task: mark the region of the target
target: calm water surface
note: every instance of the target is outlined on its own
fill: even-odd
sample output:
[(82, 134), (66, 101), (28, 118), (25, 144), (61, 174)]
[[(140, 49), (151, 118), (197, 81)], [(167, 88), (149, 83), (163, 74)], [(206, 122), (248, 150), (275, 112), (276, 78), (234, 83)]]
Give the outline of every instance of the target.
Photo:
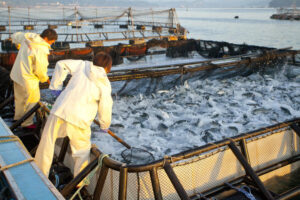
[[(198, 39), (223, 41), (235, 43), (244, 43), (253, 45), (274, 47), (279, 48), (292, 47), (295, 49), (300, 49), (300, 21), (278, 20), (269, 19), (273, 13), (276, 13), (276, 9), (205, 9), (198, 8), (190, 9), (192, 8), (186, 9), (179, 8), (176, 9), (181, 25), (188, 29), (189, 33), (188, 37)], [(239, 19), (235, 19), (234, 16), (239, 16)]]

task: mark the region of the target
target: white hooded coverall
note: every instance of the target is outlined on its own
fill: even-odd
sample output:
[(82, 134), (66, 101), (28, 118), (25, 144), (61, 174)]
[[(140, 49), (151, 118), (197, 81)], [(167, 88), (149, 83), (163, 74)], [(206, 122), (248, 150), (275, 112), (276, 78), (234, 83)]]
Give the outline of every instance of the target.
[[(25, 33), (17, 32), (12, 35), (12, 42), (20, 46), (20, 48), (17, 56), (11, 71), (10, 76), (14, 83), (15, 112), (14, 120), (18, 120), (35, 105), (40, 99), (39, 81), (42, 82), (46, 82), (49, 78), (47, 74), (48, 61), (48, 57), (50, 46), (39, 34), (33, 33)], [(33, 120), (34, 114), (22, 123), (23, 127), (33, 124)]]
[(91, 135), (90, 125), (98, 113), (98, 118), (102, 129), (108, 129), (111, 122), (112, 109), (113, 101), (111, 95), (111, 86), (103, 67), (94, 66), (92, 62), (79, 60), (63, 60), (58, 62), (57, 62), (51, 82), (50, 89), (55, 90), (61, 90), (66, 76), (70, 73), (72, 76), (67, 86), (56, 100), (52, 108), (44, 128), (39, 146), (38, 147), (35, 158), (35, 162), (47, 177), (51, 166), (54, 152), (56, 138), (68, 136), (70, 140), (70, 144), (72, 152), (72, 156), (75, 162), (74, 169), (74, 177), (88, 164), (91, 145), (90, 139)]

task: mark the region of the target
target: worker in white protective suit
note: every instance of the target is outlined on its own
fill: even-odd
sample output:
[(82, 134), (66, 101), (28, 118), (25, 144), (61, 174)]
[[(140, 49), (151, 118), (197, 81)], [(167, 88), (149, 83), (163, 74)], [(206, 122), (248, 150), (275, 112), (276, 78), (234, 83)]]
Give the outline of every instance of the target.
[[(27, 112), (36, 105), (40, 98), (39, 82), (50, 82), (47, 73), (48, 62), (48, 58), (51, 43), (52, 44), (57, 40), (57, 34), (55, 30), (49, 29), (45, 29), (41, 35), (34, 33), (27, 33), (17, 32), (13, 34), (11, 38), (13, 43), (14, 43), (19, 47), (19, 51), (11, 71), (10, 77), (13, 81), (14, 85), (15, 111), (14, 120), (19, 120)], [(35, 127), (33, 120), (34, 114), (27, 119), (20, 125), (23, 127), (34, 129)]]
[(50, 89), (58, 91), (62, 89), (63, 83), (68, 74), (72, 75), (66, 87), (57, 98), (52, 108), (49, 116), (45, 125), (35, 157), (35, 162), (45, 175), (48, 177), (51, 166), (54, 153), (55, 143), (56, 139), (68, 136), (70, 140), (70, 145), (72, 152), (72, 156), (74, 160), (74, 169), (73, 173), (75, 177), (88, 163), (91, 145), (90, 139), (91, 135), (91, 131), (90, 127), (97, 114), (100, 124), (102, 130), (107, 131), (111, 122), (112, 109), (113, 101), (111, 95), (111, 86), (107, 76), (112, 64), (112, 59), (108, 54), (100, 52), (94, 57), (93, 62), (78, 60), (64, 60), (57, 62), (51, 81)]

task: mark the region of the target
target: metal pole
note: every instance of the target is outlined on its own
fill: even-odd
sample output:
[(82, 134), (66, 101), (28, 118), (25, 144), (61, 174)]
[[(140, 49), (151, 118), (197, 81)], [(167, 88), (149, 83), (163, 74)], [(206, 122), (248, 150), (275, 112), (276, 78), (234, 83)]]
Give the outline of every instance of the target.
[(63, 142), (61, 146), (61, 148), (57, 161), (59, 162), (63, 162), (68, 148), (69, 142), (69, 140), (70, 142), (69, 137), (65, 137), (63, 140)]
[(254, 171), (253, 169), (249, 164), (241, 153), (240, 151), (235, 144), (231, 141), (230, 141), (229, 145), (228, 145), (241, 164), (245, 170), (246, 172), (252, 179), (256, 184), (263, 195), (266, 199), (270, 200), (274, 200), (273, 196), (271, 195), (267, 189), (266, 189), (261, 181)]
[(121, 167), (120, 171), (119, 184), (119, 198), (117, 199), (122, 200), (126, 200), (127, 196), (127, 185), (128, 173), (128, 169), (126, 165), (127, 164), (123, 164)]
[(152, 16), (154, 16), (152, 7), (151, 9), (152, 19), (152, 26), (154, 26), (154, 17)]
[(103, 189), (105, 182), (108, 172), (109, 169), (104, 163), (103, 161), (102, 167), (100, 171), (99, 176), (95, 189), (93, 197), (94, 200), (100, 200)]
[(295, 123), (291, 125), (291, 127), (300, 138), (300, 127)]
[(246, 139), (242, 139), (239, 143), (240, 143), (241, 151), (248, 163), (251, 165), (250, 160), (250, 159), (247, 146), (246, 141)]
[(132, 12), (131, 6), (129, 9), (129, 14), (128, 14), (130, 17), (131, 22), (132, 32), (133, 40), (135, 38), (134, 29), (134, 24)]
[(28, 6), (28, 26), (30, 23), (30, 18), (29, 20), (30, 16), (30, 8)]
[[(98, 165), (98, 159), (100, 155), (100, 153), (97, 153), (96, 156), (96, 158), (91, 162), (73, 179), (62, 189), (61, 194), (65, 197), (67, 197), (76, 187), (94, 168)], [(92, 148), (92, 152), (94, 152), (93, 150)]]
[(62, 12), (63, 16), (63, 20), (65, 20), (65, 16), (64, 7), (62, 9), (63, 14)]
[(156, 166), (155, 168), (154, 166), (150, 171), (150, 176), (152, 184), (153, 191), (154, 193), (155, 200), (163, 200), (162, 194), (160, 186), (159, 181), (157, 170)]
[(277, 199), (280, 200), (287, 200), (292, 198), (293, 197), (298, 196), (299, 198), (300, 192), (300, 187), (298, 186), (294, 188), (280, 195), (281, 196)]
[(18, 120), (11, 126), (10, 125), (10, 130), (12, 131), (16, 128), (23, 122), (28, 118), (41, 107), (40, 106), (37, 102), (37, 104), (35, 106), (26, 113), (25, 114), (22, 118)]
[(0, 110), (2, 110), (7, 104), (8, 106), (8, 103), (12, 102), (14, 100), (14, 96), (10, 96), (10, 97), (4, 100), (0, 105)]
[(165, 159), (164, 169), (168, 176), (170, 180), (177, 192), (181, 200), (189, 200), (189, 198), (187, 194), (179, 180), (172, 168), (168, 159)]
[(8, 6), (8, 10), (9, 24), (9, 38), (11, 38), (11, 11), (10, 6)]
[(75, 18), (76, 22), (75, 20), (76, 24), (76, 33), (77, 43), (78, 41), (78, 23), (77, 16), (78, 18), (77, 14), (78, 16), (78, 11), (76, 5), (75, 8)]

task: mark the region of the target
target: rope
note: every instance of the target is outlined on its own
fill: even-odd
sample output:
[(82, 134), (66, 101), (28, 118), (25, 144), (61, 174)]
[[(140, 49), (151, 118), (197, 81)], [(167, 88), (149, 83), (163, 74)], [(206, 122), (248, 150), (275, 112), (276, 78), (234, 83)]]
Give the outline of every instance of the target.
[(246, 198), (247, 198), (251, 200), (256, 200), (256, 199), (251, 192), (250, 186), (249, 188), (247, 185), (246, 185), (239, 187), (241, 188), (236, 187), (229, 183), (224, 183), (231, 188), (236, 190), (236, 191), (240, 192), (246, 196)]
[[(24, 160), (14, 163), (4, 166), (0, 166), (0, 170), (1, 172), (10, 168), (21, 165), (22, 164), (33, 161), (34, 160), (33, 158), (29, 158), (29, 159)], [(5, 143), (15, 141), (19, 142), (22, 147), (25, 148), (23, 144), (17, 136), (13, 135), (11, 136), (0, 136), (0, 139), (5, 138), (10, 138), (8, 139), (0, 140), (0, 143)]]
[(97, 170), (102, 168), (103, 160), (106, 157), (110, 157), (106, 154), (102, 154), (98, 159), (98, 165), (84, 178), (82, 182), (83, 182), (83, 183), (72, 196), (69, 200), (73, 200), (78, 194), (79, 199), (82, 200), (83, 200), (83, 199), (80, 193), (81, 189), (85, 186), (90, 184), (90, 181), (96, 172)]

